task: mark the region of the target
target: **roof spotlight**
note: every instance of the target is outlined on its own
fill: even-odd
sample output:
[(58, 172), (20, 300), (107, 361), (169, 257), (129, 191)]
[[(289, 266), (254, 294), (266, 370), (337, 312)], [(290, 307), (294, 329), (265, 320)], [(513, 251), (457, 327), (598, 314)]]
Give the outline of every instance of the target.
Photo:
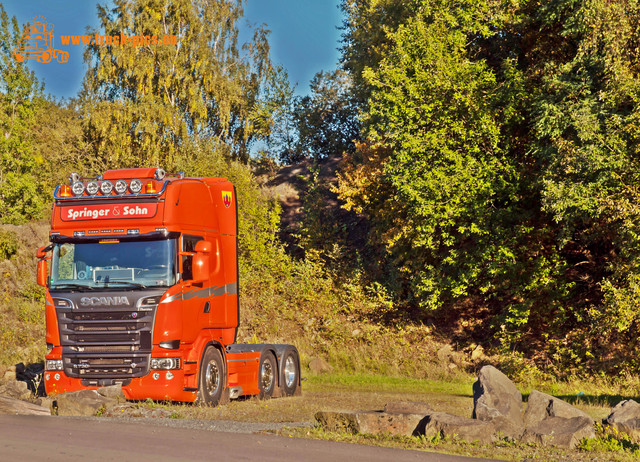
[(127, 184), (125, 180), (120, 179), (115, 182), (115, 189), (117, 194), (121, 195), (125, 193), (127, 188)]
[(108, 180), (103, 180), (100, 185), (100, 189), (103, 195), (110, 195), (114, 187), (112, 182)]
[(138, 179), (132, 179), (129, 184), (129, 188), (132, 193), (137, 194), (141, 192), (143, 187), (142, 181)]
[(70, 184), (74, 184), (75, 182), (79, 181), (80, 177), (79, 174), (74, 172), (70, 174), (69, 179)]
[(161, 168), (157, 168), (155, 172), (155, 179), (159, 181), (163, 180), (166, 174), (166, 172)]
[(85, 187), (84, 183), (80, 181), (74, 181), (72, 185), (72, 191), (76, 196), (80, 196), (84, 193)]
[(100, 189), (100, 187), (97, 181), (94, 180), (87, 183), (86, 188), (89, 195), (96, 195)]

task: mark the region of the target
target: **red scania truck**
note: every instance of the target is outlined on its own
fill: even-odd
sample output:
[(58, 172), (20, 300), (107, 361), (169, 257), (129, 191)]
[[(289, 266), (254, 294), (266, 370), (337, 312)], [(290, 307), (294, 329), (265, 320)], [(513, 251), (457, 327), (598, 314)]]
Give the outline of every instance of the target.
[(182, 174), (168, 175), (160, 168), (108, 170), (97, 178), (82, 178), (72, 173), (69, 183), (55, 187), (49, 246), (38, 249), (37, 282), (46, 287), (46, 355), (44, 381), (47, 394), (120, 384), (126, 397), (133, 400), (146, 399), (198, 402), (208, 405), (245, 395), (265, 397), (296, 395), (300, 390), (300, 362), (297, 348), (284, 344), (236, 344), (239, 319), (239, 297), (237, 247), (237, 205), (235, 187), (224, 178), (187, 178)]

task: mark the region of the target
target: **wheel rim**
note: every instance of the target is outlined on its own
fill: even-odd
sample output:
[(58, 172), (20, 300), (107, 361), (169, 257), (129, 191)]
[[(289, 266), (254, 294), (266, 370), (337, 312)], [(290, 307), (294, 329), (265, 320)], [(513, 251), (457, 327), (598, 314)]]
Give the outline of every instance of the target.
[(296, 369), (295, 362), (292, 356), (288, 356), (285, 362), (284, 371), (284, 376), (286, 387), (288, 388), (292, 387), (295, 381), (296, 377)]
[(261, 378), (262, 390), (266, 391), (270, 390), (274, 381), (274, 373), (272, 365), (270, 361), (264, 361), (262, 365), (261, 372)]
[(207, 395), (211, 397), (215, 396), (219, 386), (220, 382), (220, 375), (218, 366), (215, 362), (211, 361), (207, 365), (205, 376), (205, 387)]

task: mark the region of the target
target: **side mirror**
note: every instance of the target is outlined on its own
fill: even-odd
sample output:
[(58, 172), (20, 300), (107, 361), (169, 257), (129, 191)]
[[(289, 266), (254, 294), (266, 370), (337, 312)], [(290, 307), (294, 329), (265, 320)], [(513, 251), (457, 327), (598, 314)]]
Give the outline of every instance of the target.
[(36, 255), (39, 260), (37, 263), (37, 282), (40, 286), (47, 287), (48, 270), (47, 259), (48, 261), (47, 252), (51, 250), (51, 246), (44, 246), (40, 247), (36, 253)]
[(193, 282), (202, 282), (209, 279), (209, 254), (211, 250), (211, 243), (208, 241), (197, 241), (195, 248), (195, 254), (193, 257), (193, 265), (192, 270), (193, 278)]
[(52, 249), (52, 245), (51, 244), (47, 246), (43, 246), (38, 249), (36, 253), (36, 257), (40, 259), (44, 258), (47, 256), (47, 252), (48, 252)]
[(47, 259), (40, 259), (37, 264), (37, 284), (41, 286), (45, 287), (47, 286), (48, 270)]

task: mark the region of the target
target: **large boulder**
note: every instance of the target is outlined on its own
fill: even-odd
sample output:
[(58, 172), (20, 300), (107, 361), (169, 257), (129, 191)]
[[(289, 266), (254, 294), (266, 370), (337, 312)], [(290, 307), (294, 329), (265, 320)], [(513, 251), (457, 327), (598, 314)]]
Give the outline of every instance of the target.
[(14, 398), (6, 396), (0, 396), (0, 414), (23, 415), (51, 415), (50, 410), (45, 407), (41, 406)]
[(99, 388), (95, 391), (101, 396), (119, 401), (125, 401), (125, 397), (121, 385), (113, 385)]
[(494, 425), (490, 422), (467, 418), (441, 412), (434, 412), (427, 416), (418, 429), (418, 434), (424, 435), (428, 437), (440, 436), (443, 437), (456, 437), (469, 442), (492, 443), (495, 438)]
[(626, 400), (621, 402), (612, 409), (608, 417), (603, 420), (603, 424), (608, 425), (619, 431), (627, 434), (636, 441), (640, 441), (640, 404), (633, 400)]
[(521, 441), (527, 443), (531, 443), (543, 446), (555, 446), (565, 448), (575, 448), (582, 438), (595, 438), (595, 432), (593, 419), (579, 416), (571, 418), (557, 417), (549, 417), (534, 424), (526, 428), (522, 436)]
[(54, 410), (58, 415), (73, 416), (95, 416), (100, 411), (105, 411), (108, 407), (118, 403), (115, 399), (109, 398), (102, 396), (94, 390), (85, 389), (79, 391), (57, 394), (53, 403)]
[(382, 434), (408, 436), (417, 436), (421, 427), (421, 423), (425, 418), (424, 414), (391, 413), (376, 411), (344, 412), (320, 411), (315, 414), (315, 419), (322, 428), (328, 431), (342, 431), (350, 433), (377, 434)]
[(550, 417), (560, 417), (570, 419), (576, 417), (592, 418), (584, 412), (561, 400), (550, 395), (533, 390), (529, 396), (527, 407), (524, 416), (524, 421), (525, 427), (533, 426)]
[(503, 435), (517, 440), (522, 435), (524, 428), (524, 423), (522, 415), (522, 395), (507, 376), (494, 367), (489, 365), (483, 367), (480, 371), (477, 382), (473, 384), (474, 405), (473, 418), (493, 423), (495, 430)]
[(32, 392), (30, 391), (26, 382), (13, 380), (5, 383), (4, 385), (0, 386), (0, 395), (5, 396), (16, 399), (23, 400), (29, 399), (32, 395)]

